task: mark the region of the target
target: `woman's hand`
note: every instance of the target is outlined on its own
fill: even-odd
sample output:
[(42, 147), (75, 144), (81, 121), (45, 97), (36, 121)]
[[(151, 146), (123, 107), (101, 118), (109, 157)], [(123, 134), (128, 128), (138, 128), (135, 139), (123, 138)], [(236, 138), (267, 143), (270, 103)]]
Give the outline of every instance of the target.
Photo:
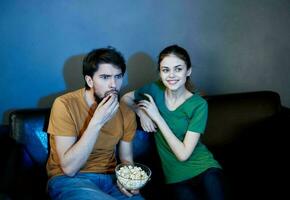
[(143, 100), (139, 101), (138, 105), (140, 109), (144, 110), (151, 119), (155, 122), (157, 122), (160, 118), (161, 116), (157, 107), (152, 97), (148, 94), (143, 94), (148, 97), (148, 102), (147, 100)]

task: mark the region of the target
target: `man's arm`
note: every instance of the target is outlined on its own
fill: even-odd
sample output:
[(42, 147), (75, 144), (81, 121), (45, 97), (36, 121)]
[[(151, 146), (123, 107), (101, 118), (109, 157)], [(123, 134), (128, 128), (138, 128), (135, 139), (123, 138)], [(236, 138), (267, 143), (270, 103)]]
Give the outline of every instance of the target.
[(140, 119), (141, 126), (144, 131), (149, 132), (156, 132), (156, 126), (154, 122), (151, 119), (146, 113), (145, 111), (139, 108), (136, 104), (134, 100), (135, 100), (134, 93), (136, 91), (132, 91), (128, 93), (127, 93), (122, 97), (121, 101), (125, 102), (138, 116)]
[(87, 128), (82, 135), (78, 141), (76, 137), (66, 136), (55, 136), (56, 150), (60, 161), (60, 165), (65, 175), (70, 176), (74, 176), (81, 168), (86, 163), (88, 158), (94, 147), (94, 145), (98, 137), (101, 127), (109, 120), (113, 117), (117, 110), (119, 106), (116, 95), (113, 95), (111, 98), (107, 97), (102, 100), (95, 111), (93, 116), (89, 123)]
[[(119, 144), (119, 156), (122, 163), (133, 163), (132, 142), (128, 142), (121, 140)], [(139, 194), (139, 190), (132, 190), (130, 191), (126, 190), (117, 180), (117, 184), (121, 192), (129, 197), (132, 197), (134, 195)]]
[(124, 163), (133, 163), (133, 158), (132, 143), (130, 142), (128, 142), (121, 140), (119, 144), (119, 157), (121, 162)]
[(68, 176), (74, 176), (86, 162), (89, 156), (93, 149), (96, 140), (99, 134), (99, 132), (100, 128), (96, 130), (89, 130), (87, 129), (80, 139), (79, 138), (78, 142), (76, 137), (60, 136), (54, 136), (55, 138), (56, 149), (58, 156), (60, 160), (60, 164), (64, 174)]

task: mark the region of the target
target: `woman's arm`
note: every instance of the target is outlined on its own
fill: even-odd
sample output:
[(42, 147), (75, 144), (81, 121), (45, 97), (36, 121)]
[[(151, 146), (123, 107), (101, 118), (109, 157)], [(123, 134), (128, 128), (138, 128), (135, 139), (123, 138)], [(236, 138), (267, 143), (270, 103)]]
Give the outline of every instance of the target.
[(200, 134), (195, 132), (189, 131), (187, 131), (185, 137), (183, 141), (180, 141), (173, 133), (163, 118), (162, 117), (155, 121), (157, 125), (163, 136), (167, 142), (173, 152), (179, 161), (186, 161), (191, 155), (200, 137)]
[(134, 100), (135, 100), (134, 93), (136, 91), (132, 91), (130, 92), (125, 94), (121, 99), (121, 101), (125, 102), (138, 116), (140, 119), (141, 127), (142, 127), (144, 131), (149, 132), (156, 132), (156, 126), (154, 122), (151, 119), (146, 113), (144, 110), (140, 109), (138, 105), (136, 104)]
[(173, 152), (176, 156), (179, 161), (184, 161), (188, 159), (192, 153), (197, 144), (200, 137), (200, 134), (195, 132), (189, 131), (187, 131), (185, 137), (183, 141), (180, 141), (173, 133), (163, 118), (160, 114), (158, 109), (153, 99), (150, 95), (146, 94), (145, 95), (149, 97), (149, 101), (144, 100), (140, 101), (139, 105), (140, 109), (144, 110), (149, 116), (156, 124)]

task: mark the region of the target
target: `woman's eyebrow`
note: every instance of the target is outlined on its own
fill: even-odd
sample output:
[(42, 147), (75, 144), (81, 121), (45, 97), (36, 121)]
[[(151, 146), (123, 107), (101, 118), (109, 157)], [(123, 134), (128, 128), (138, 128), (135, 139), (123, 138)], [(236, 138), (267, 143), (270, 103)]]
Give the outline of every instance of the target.
[[(173, 66), (174, 68), (179, 67), (184, 65), (180, 64), (178, 65)], [(160, 66), (163, 68), (170, 68), (167, 66)]]

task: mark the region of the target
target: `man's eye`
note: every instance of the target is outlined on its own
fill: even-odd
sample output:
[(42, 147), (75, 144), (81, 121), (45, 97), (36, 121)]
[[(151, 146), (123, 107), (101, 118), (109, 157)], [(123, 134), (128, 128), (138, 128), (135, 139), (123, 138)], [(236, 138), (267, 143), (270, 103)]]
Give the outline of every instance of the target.
[(124, 76), (121, 74), (117, 75), (115, 77), (116, 79), (120, 79)]
[(106, 75), (102, 75), (101, 78), (104, 79), (108, 79), (110, 77)]

